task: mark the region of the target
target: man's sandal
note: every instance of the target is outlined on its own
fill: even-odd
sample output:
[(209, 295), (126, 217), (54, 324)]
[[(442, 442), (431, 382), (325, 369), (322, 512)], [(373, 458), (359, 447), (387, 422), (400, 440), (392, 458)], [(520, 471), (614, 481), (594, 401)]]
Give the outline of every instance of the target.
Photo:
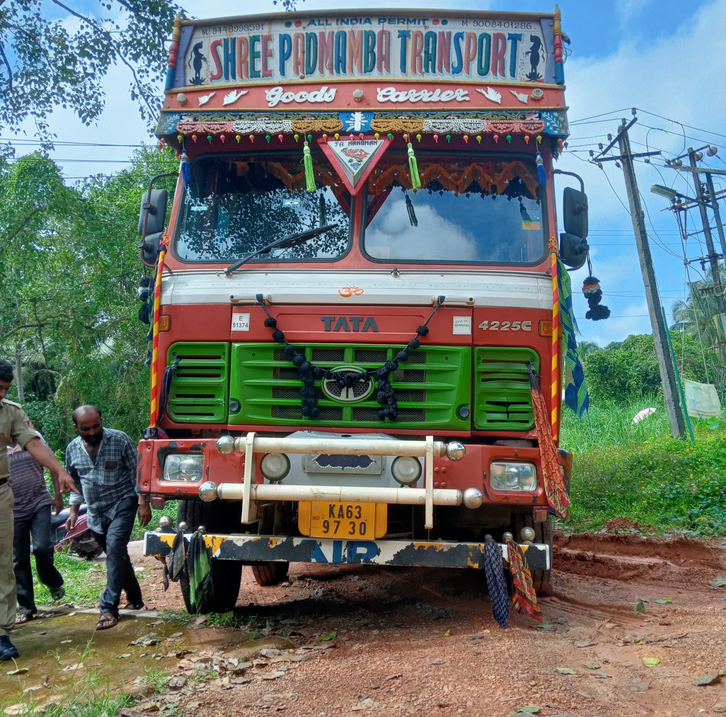
[(109, 613), (103, 613), (98, 621), (96, 626), (96, 630), (102, 630), (109, 629), (116, 626), (120, 618)]
[(67, 594), (63, 586), (59, 588), (49, 590), (51, 596), (52, 602), (56, 603), (62, 599)]
[(16, 616), (15, 621), (15, 625), (21, 625), (25, 624), (35, 617), (31, 614), (27, 613), (21, 613)]

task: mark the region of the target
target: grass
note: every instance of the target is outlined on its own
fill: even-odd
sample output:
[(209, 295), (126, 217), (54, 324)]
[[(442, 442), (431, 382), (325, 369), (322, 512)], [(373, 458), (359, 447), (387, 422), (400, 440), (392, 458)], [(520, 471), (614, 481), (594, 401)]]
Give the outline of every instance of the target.
[[(205, 625), (235, 629), (243, 628), (250, 629), (254, 635), (265, 627), (265, 621), (256, 616), (244, 616), (232, 611), (224, 613), (209, 613), (206, 617)], [(160, 617), (172, 625), (184, 626), (194, 622), (199, 616), (190, 614), (183, 610), (175, 611), (164, 610)]]
[[(695, 441), (671, 438), (665, 408), (653, 399), (622, 406), (610, 406), (590, 409), (590, 421), (579, 422), (568, 410), (563, 415), (562, 446), (574, 453), (571, 487), (572, 502), (570, 519), (559, 524), (566, 529), (577, 531), (602, 529), (611, 518), (626, 518), (658, 532), (675, 532), (696, 536), (720, 536), (726, 533), (726, 427), (718, 422), (694, 421)], [(634, 425), (631, 418), (649, 405), (657, 409), (655, 414)]]
[[(106, 581), (106, 571), (105, 564), (74, 557), (65, 552), (55, 554), (55, 565), (63, 577), (66, 594), (61, 603), (71, 602), (77, 607), (90, 607), (98, 604), (99, 595), (103, 591)], [(35, 566), (35, 561), (31, 560), (33, 572), (35, 600), (39, 604), (48, 604), (52, 602), (49, 591), (39, 581)]]

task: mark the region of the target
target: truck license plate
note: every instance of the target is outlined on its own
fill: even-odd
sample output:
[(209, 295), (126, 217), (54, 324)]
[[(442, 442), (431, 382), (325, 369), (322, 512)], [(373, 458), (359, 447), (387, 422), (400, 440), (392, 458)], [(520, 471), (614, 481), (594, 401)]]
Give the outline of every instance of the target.
[(376, 504), (368, 503), (317, 502), (313, 501), (311, 505), (310, 537), (329, 538), (370, 539), (375, 538)]

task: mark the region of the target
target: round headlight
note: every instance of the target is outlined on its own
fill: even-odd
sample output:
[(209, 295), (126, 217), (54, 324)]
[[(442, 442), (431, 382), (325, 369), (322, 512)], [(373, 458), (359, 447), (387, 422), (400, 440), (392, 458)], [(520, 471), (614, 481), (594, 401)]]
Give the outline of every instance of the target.
[(283, 454), (267, 454), (261, 459), (260, 467), (263, 474), (270, 482), (277, 482), (283, 480), (289, 472), (290, 468), (290, 461), (287, 455)]
[(219, 453), (223, 455), (229, 455), (234, 453), (235, 447), (235, 440), (234, 436), (226, 435), (220, 437), (217, 441), (216, 446)]
[(519, 478), (520, 472), (518, 466), (510, 465), (505, 467), (504, 475), (504, 479), (505, 483), (509, 486), (517, 486), (519, 482)]
[(417, 482), (421, 475), (422, 471), (421, 463), (417, 458), (410, 456), (399, 456), (393, 462), (391, 466), (391, 471), (394, 478), (398, 483), (405, 486), (409, 486)]

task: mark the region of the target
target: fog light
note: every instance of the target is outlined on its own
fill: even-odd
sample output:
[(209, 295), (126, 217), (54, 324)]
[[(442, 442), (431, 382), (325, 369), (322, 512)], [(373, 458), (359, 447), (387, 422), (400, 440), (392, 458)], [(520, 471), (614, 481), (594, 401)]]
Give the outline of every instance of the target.
[(216, 443), (216, 447), (219, 453), (223, 455), (231, 455), (235, 450), (235, 440), (234, 436), (224, 435), (219, 438)]
[(200, 485), (199, 490), (199, 496), (202, 501), (207, 502), (211, 502), (217, 499), (217, 486), (214, 482), (210, 481), (206, 481)]
[(463, 496), (463, 502), (466, 507), (470, 509), (477, 509), (482, 505), (483, 499), (482, 493), (477, 488), (471, 487), (464, 491)]
[(278, 482), (284, 479), (290, 471), (290, 461), (287, 455), (283, 454), (267, 454), (261, 459), (260, 467), (263, 474), (270, 482)]
[(465, 456), (466, 452), (465, 446), (461, 442), (457, 441), (451, 441), (446, 446), (446, 453), (449, 460), (456, 461), (462, 460)]
[(420, 462), (417, 458), (410, 456), (399, 456), (393, 462), (391, 466), (391, 471), (394, 478), (398, 483), (405, 486), (409, 486), (417, 482), (421, 475), (422, 471), (422, 467)]

